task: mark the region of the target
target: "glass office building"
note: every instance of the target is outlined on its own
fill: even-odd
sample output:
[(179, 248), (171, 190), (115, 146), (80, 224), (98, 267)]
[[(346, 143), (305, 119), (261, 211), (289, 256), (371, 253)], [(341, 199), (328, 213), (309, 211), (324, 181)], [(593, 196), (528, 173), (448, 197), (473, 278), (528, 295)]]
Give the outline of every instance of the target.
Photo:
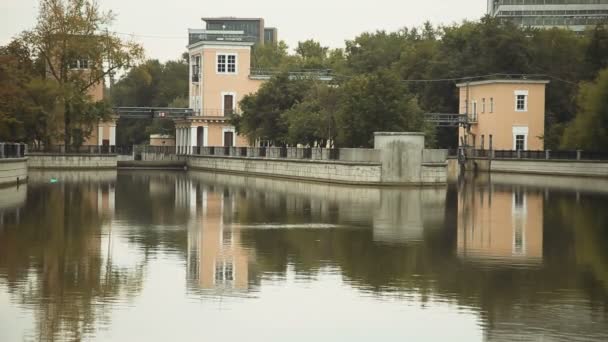
[(567, 28), (576, 31), (583, 31), (587, 28), (599, 24), (608, 23), (608, 0), (488, 0), (488, 14), (495, 17), (511, 21), (519, 25), (532, 27), (543, 28), (556, 27)]

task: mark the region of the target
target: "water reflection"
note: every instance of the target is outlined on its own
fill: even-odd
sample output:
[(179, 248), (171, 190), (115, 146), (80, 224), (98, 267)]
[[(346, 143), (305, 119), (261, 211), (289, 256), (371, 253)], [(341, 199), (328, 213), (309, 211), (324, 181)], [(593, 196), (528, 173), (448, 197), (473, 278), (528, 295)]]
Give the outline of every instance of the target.
[(543, 193), (525, 190), (520, 186), (496, 186), (491, 183), (482, 183), (471, 182), (461, 185), (458, 198), (458, 236), (457, 247), (458, 255), (464, 260), (491, 263), (501, 263), (507, 265), (533, 265), (542, 263), (543, 253)]
[[(114, 210), (114, 179), (102, 173), (68, 173), (62, 172), (57, 183), (50, 183), (46, 174), (33, 174), (28, 188), (27, 203), (23, 209), (20, 221), (4, 222), (0, 227), (0, 289), (6, 287), (12, 301), (32, 311), (35, 329), (13, 339), (52, 340), (78, 340), (95, 331), (98, 325), (109, 324), (111, 303), (123, 296), (131, 296), (137, 292), (141, 276), (128, 269), (114, 267), (110, 256), (104, 253), (106, 246), (103, 242), (102, 232), (111, 221)], [(10, 333), (9, 327), (4, 327), (4, 333)]]
[[(122, 171), (111, 173), (41, 173), (33, 176), (27, 188), (11, 189), (15, 202), (0, 209), (10, 213), (19, 207), (21, 220), (5, 219), (0, 225), (0, 304), (7, 308), (0, 312), (0, 340), (191, 340), (200, 337), (200, 321), (205, 321), (205, 333), (211, 338), (269, 340), (386, 339), (398, 337), (419, 340), (608, 340), (608, 231), (608, 195), (588, 188), (564, 189), (563, 184), (508, 177), (477, 178), (444, 188), (361, 188), (204, 173)], [(272, 336), (267, 334), (269, 320), (273, 322)]]

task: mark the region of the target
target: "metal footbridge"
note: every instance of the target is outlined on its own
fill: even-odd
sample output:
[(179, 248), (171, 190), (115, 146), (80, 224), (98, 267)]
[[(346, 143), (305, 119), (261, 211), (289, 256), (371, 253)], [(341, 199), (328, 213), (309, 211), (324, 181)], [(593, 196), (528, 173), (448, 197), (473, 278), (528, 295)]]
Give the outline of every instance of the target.
[(181, 108), (159, 107), (114, 107), (113, 110), (115, 115), (119, 116), (120, 118), (137, 119), (143, 119), (166, 118), (173, 119), (182, 118), (195, 115), (194, 110), (189, 108)]

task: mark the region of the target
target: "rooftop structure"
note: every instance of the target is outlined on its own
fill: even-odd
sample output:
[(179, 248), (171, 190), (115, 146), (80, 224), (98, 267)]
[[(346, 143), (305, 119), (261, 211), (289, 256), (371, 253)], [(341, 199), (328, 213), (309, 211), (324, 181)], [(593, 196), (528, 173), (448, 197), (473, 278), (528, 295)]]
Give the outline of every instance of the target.
[(237, 31), (242, 32), (243, 37), (248, 41), (262, 44), (267, 43), (276, 43), (277, 39), (277, 28), (265, 27), (264, 20), (263, 18), (247, 18), (225, 17), (219, 17), (213, 18), (205, 17), (201, 19), (206, 23), (206, 30), (211, 31)]
[(521, 26), (541, 28), (546, 28), (557, 27), (570, 29), (579, 32), (583, 31), (587, 28), (602, 23), (608, 23), (608, 0), (488, 0), (488, 14), (498, 18), (511, 21)]

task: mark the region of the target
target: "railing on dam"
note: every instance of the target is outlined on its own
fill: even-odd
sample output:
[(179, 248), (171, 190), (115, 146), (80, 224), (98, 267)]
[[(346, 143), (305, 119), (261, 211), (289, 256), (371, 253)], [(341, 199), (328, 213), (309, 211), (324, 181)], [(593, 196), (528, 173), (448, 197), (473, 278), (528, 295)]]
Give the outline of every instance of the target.
[[(579, 150), (488, 150), (476, 149), (474, 150), (465, 150), (466, 157), (471, 158), (500, 159), (511, 159), (534, 160), (553, 160), (584, 161), (608, 161), (608, 152)], [(458, 157), (458, 149), (449, 149), (449, 157)]]
[(10, 143), (0, 142), (0, 159), (17, 158), (24, 158), (27, 150), (27, 145), (23, 143)]
[(28, 154), (91, 154), (97, 154), (95, 155), (103, 154), (112, 155), (117, 154), (132, 153), (131, 147), (126, 147), (110, 145), (91, 145), (75, 146), (55, 145), (50, 146), (30, 146), (28, 149)]
[(340, 160), (340, 149), (320, 148), (277, 147), (208, 147), (192, 146), (190, 155), (209, 156), (247, 157), (270, 158), (295, 159), (328, 160)]

